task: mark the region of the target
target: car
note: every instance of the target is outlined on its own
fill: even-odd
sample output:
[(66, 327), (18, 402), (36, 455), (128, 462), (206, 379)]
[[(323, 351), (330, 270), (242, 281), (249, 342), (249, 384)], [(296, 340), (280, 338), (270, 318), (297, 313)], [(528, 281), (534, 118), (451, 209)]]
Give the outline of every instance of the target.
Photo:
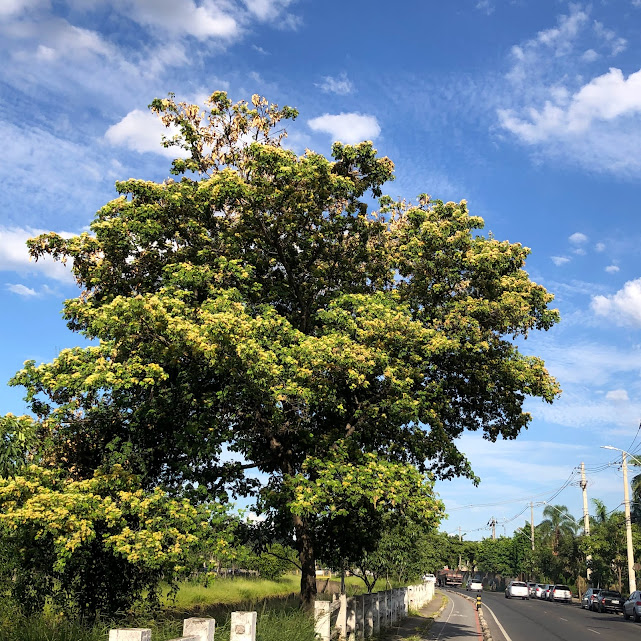
[(436, 579), (435, 575), (431, 573), (428, 573), (423, 576), (423, 581), (427, 583), (435, 583)]
[(581, 608), (591, 610), (593, 609), (593, 604), (596, 600), (598, 592), (600, 591), (600, 588), (589, 587), (582, 596), (581, 603)]
[(623, 611), (623, 598), (620, 592), (609, 590), (602, 590), (596, 595), (595, 608), (599, 613), (612, 612), (618, 613)]
[(535, 592), (537, 584), (532, 582), (529, 582), (528, 584), (529, 594), (530, 598), (536, 597), (535, 596)]
[(542, 594), (546, 588), (546, 584), (537, 584), (535, 590), (534, 598), (540, 599), (543, 598)]
[(641, 591), (633, 591), (623, 605), (623, 616), (627, 621), (631, 616), (636, 623), (641, 621)]
[(571, 591), (569, 587), (565, 585), (557, 584), (552, 587), (550, 594), (550, 601), (556, 602), (571, 603), (572, 599)]
[(483, 590), (483, 586), (481, 581), (477, 579), (473, 579), (469, 580), (466, 586), (466, 590), (469, 591), (481, 591)]
[(505, 590), (505, 598), (520, 598), (524, 600), (529, 600), (529, 591), (527, 583), (520, 581), (511, 581), (508, 585)]
[(541, 599), (546, 600), (548, 600), (550, 592), (553, 586), (553, 584), (545, 584), (544, 590), (543, 590), (542, 594)]

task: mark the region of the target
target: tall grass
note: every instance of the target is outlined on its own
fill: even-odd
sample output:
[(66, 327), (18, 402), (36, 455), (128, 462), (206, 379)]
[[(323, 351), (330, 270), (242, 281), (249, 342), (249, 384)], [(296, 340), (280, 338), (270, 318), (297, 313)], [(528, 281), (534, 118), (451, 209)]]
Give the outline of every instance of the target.
[(182, 636), (182, 619), (191, 616), (205, 616), (217, 619), (215, 641), (229, 641), (231, 612), (237, 610), (256, 610), (258, 614), (257, 627), (257, 641), (314, 641), (313, 619), (299, 608), (298, 598), (291, 596), (292, 592), (297, 592), (299, 578), (291, 576), (277, 581), (238, 578), (230, 579), (214, 579), (207, 587), (186, 583), (181, 586), (175, 601), (168, 601), (160, 614), (152, 617), (141, 613), (116, 622), (100, 621), (90, 626), (45, 614), (29, 617), (22, 616), (17, 608), (8, 601), (0, 599), (0, 641), (107, 641), (109, 628), (151, 627), (153, 641), (165, 641)]

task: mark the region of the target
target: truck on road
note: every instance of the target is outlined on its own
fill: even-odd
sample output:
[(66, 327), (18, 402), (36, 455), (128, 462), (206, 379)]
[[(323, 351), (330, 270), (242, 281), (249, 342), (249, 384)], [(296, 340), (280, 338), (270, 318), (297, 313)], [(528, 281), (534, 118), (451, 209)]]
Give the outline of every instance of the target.
[(439, 586), (444, 587), (460, 587), (463, 583), (463, 574), (458, 570), (446, 568), (438, 571), (437, 576), (437, 582)]

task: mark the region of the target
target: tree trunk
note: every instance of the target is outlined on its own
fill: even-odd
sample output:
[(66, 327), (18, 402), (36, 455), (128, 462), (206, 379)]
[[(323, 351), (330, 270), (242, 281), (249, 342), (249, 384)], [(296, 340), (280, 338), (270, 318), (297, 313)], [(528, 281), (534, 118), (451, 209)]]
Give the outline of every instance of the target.
[(293, 518), (298, 550), (301, 570), (301, 585), (300, 596), (304, 608), (308, 610), (312, 610), (314, 606), (314, 601), (317, 593), (315, 560), (313, 543), (306, 520), (305, 520), (295, 514)]

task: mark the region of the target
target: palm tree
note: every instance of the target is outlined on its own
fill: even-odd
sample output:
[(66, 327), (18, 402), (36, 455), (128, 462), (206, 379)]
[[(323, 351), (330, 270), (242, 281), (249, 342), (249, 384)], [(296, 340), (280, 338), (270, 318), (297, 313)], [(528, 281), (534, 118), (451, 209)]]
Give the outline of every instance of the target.
[(578, 524), (574, 518), (570, 515), (567, 507), (563, 505), (547, 505), (543, 511), (544, 520), (537, 526), (545, 539), (552, 542), (552, 549), (556, 555), (561, 539), (570, 536), (574, 536), (578, 529)]

